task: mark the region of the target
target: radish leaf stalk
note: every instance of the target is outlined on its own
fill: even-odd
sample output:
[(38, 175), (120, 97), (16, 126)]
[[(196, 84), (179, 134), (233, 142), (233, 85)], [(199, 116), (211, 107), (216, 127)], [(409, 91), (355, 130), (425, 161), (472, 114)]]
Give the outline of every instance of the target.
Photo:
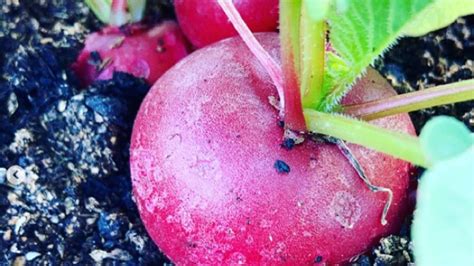
[(125, 24), (129, 21), (129, 17), (127, 12), (128, 6), (127, 0), (112, 0), (111, 14), (110, 19), (110, 24), (116, 26), (121, 26)]
[(343, 113), (351, 115), (366, 120), (370, 120), (396, 114), (410, 112), (441, 105), (465, 101), (474, 99), (474, 79), (452, 83), (418, 91), (395, 96), (370, 102), (366, 102), (361, 104), (343, 106)]
[[(301, 55), (301, 80), (300, 93), (302, 96), (302, 104), (304, 108), (314, 108), (318, 106), (323, 96), (322, 91), (325, 59), (326, 37), (326, 24), (324, 20), (324, 14), (320, 14), (316, 19), (311, 8), (303, 8), (301, 11), (301, 18), (300, 25), (302, 34), (300, 35)], [(305, 0), (303, 5), (312, 6), (307, 4), (309, 2), (314, 2), (309, 0)]]
[(377, 127), (366, 122), (345, 117), (341, 115), (324, 113), (309, 109), (305, 109), (305, 114), (307, 126), (310, 131), (335, 137), (346, 141), (364, 146), (371, 149), (385, 153), (423, 167), (428, 167), (430, 163), (422, 152), (418, 138), (404, 134)]
[(289, 128), (298, 131), (304, 131), (306, 128), (303, 113), (300, 89), (300, 73), (301, 69), (300, 62), (301, 58), (300, 43), (300, 21), (302, 2), (299, 0), (294, 1), (280, 0), (280, 29), (282, 66), (284, 87), (284, 92), (285, 104), (284, 115), (285, 125)]
[(94, 13), (101, 22), (105, 23), (109, 23), (111, 10), (111, 1), (113, 0), (85, 0), (86, 3)]
[(127, 0), (130, 17), (131, 22), (138, 22), (142, 20), (144, 13), (146, 5), (146, 0)]

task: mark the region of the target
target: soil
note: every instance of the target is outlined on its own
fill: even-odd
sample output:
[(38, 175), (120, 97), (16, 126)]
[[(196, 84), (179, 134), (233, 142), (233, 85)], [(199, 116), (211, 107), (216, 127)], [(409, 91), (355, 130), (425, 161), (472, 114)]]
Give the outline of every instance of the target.
[[(128, 165), (128, 151), (130, 132), (136, 111), (149, 86), (142, 80), (123, 73), (116, 73), (112, 80), (98, 82), (86, 88), (80, 88), (77, 79), (68, 68), (77, 55), (87, 34), (101, 26), (81, 0), (37, 0), (25, 1), (15, 0), (0, 0), (0, 145), (0, 250), (0, 264), (30, 265), (85, 264), (103, 263), (109, 265), (125, 263), (129, 265), (160, 265), (170, 263), (149, 238), (142, 225), (132, 197)], [(448, 28), (423, 37), (402, 39), (384, 58), (375, 62), (375, 67), (401, 92), (412, 91), (459, 80), (474, 78), (474, 16), (459, 19)], [(413, 262), (409, 233), (410, 217), (400, 233), (383, 239), (372, 251), (353, 260), (354, 265), (378, 265), (407, 264)], [(432, 115), (443, 114), (453, 115), (474, 129), (474, 102), (463, 103), (435, 108), (411, 114), (418, 130)], [(150, 7), (146, 21), (151, 24), (173, 16), (172, 7), (168, 1), (148, 1)]]

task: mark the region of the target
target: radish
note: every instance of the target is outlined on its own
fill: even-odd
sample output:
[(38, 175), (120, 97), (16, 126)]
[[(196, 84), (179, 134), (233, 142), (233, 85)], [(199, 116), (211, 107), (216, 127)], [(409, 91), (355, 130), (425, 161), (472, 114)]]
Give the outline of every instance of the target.
[[(142, 104), (134, 125), (131, 144), (131, 172), (135, 196), (141, 217), (151, 237), (173, 262), (183, 265), (285, 264), (292, 265), (343, 263), (366, 250), (382, 236), (397, 231), (408, 210), (408, 179), (412, 163), (425, 167), (432, 163), (422, 150), (407, 112), (445, 103), (473, 99), (473, 81), (398, 96), (383, 78), (373, 70), (363, 73), (374, 59), (402, 34), (421, 27), (408, 23), (412, 15), (424, 12), (427, 2), (394, 7), (391, 2), (331, 1), (280, 1), (280, 37), (275, 33), (260, 33), (254, 36), (230, 0), (217, 0), (241, 37), (224, 40), (196, 51), (169, 70), (154, 85)], [(343, 112), (373, 121), (369, 123), (340, 115), (334, 112)], [(389, 26), (390, 31), (375, 31), (372, 26), (378, 23)], [(412, 14), (395, 20), (392, 14)], [(437, 28), (423, 24), (423, 32)], [(348, 25), (357, 30), (347, 36)]]
[[(240, 38), (232, 38), (196, 51), (169, 70), (153, 87), (144, 100), (135, 122), (131, 145), (131, 169), (134, 192), (142, 219), (150, 235), (164, 253), (174, 262), (180, 264), (256, 264), (263, 263), (310, 264), (314, 262), (339, 263), (364, 251), (381, 236), (396, 231), (407, 210), (407, 195), (409, 163), (354, 145), (349, 145), (371, 180), (377, 185), (389, 188), (393, 191), (393, 203), (387, 217), (388, 225), (382, 226), (380, 219), (387, 195), (370, 192), (335, 145), (306, 141), (289, 151), (281, 147), (283, 131), (278, 125), (278, 113), (268, 102), (268, 96), (276, 96), (276, 91), (268, 75)], [(384, 80), (372, 70), (360, 81), (345, 99), (345, 103), (354, 103), (392, 96), (394, 92)], [(412, 134), (414, 130), (408, 115), (402, 114), (373, 121), (377, 125)], [(264, 47), (278, 61), (279, 41), (277, 33), (256, 34)], [(274, 168), (281, 163), (288, 167), (287, 172)]]
[[(184, 33), (195, 47), (199, 48), (220, 40), (237, 35), (237, 33), (225, 14), (219, 6), (216, 0), (208, 0), (204, 1), (196, 0), (175, 0), (174, 2), (177, 18)], [(254, 32), (261, 32), (276, 31), (278, 24), (278, 0), (240, 0), (234, 1), (237, 8), (250, 29)]]
[[(149, 84), (153, 84), (163, 73), (178, 61), (183, 58), (188, 54), (187, 47), (187, 43), (177, 24), (171, 21), (165, 21), (151, 28), (145, 25), (136, 23), (122, 26), (122, 24), (129, 21), (122, 18), (127, 7), (126, 1), (114, 1), (112, 3), (110, 18), (106, 21), (113, 24), (106, 27), (100, 31), (90, 34), (86, 39), (84, 48), (80, 53), (76, 61), (72, 67), (78, 76), (82, 84), (86, 86), (90, 84), (95, 80), (100, 80), (111, 79), (115, 71), (125, 72), (141, 78), (146, 79)], [(122, 4), (119, 9), (115, 3)]]

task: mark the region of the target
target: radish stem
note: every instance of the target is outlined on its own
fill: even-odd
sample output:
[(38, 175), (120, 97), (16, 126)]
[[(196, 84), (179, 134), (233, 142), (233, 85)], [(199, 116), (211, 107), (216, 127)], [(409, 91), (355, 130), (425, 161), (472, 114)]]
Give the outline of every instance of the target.
[(302, 8), (301, 15), (301, 32), (300, 36), (301, 50), (301, 68), (302, 72), (301, 77), (301, 86), (300, 90), (302, 101), (303, 108), (317, 108), (322, 100), (323, 95), (322, 91), (324, 71), (325, 57), (326, 33), (326, 26), (324, 20), (314, 21), (311, 17), (307, 8)]
[(284, 84), (285, 108), (285, 126), (293, 130), (302, 131), (306, 130), (305, 119), (304, 121), (300, 90), (300, 75), (301, 67), (300, 62), (301, 58), (300, 49), (300, 20), (302, 4), (301, 0), (288, 1), (286, 0), (280, 0), (280, 21), (281, 55), (283, 75)]
[(430, 107), (453, 103), (471, 100), (474, 100), (474, 79), (452, 83), (414, 92), (404, 94), (384, 99), (353, 105), (348, 105), (343, 107), (343, 112), (350, 115), (366, 120), (371, 120), (396, 114), (410, 112)]
[(86, 3), (94, 13), (99, 20), (104, 23), (109, 23), (111, 12), (111, 1), (113, 0), (85, 0)]
[(131, 21), (134, 22), (138, 22), (142, 20), (144, 12), (146, 5), (146, 0), (128, 0), (128, 5), (130, 16)]
[(345, 117), (341, 115), (324, 113), (309, 109), (304, 109), (305, 115), (306, 123), (310, 131), (342, 139), (346, 141), (361, 145), (374, 150), (385, 153), (412, 163), (426, 168), (430, 165), (423, 153), (418, 138), (405, 134), (390, 131), (386, 129), (380, 128), (365, 122)]
[(109, 23), (112, 25), (117, 26), (121, 26), (127, 23), (128, 22), (128, 18), (127, 7), (128, 7), (127, 0), (112, 0), (111, 14)]
[(300, 20), (302, 8), (302, 0), (296, 0), (292, 1), (280, 0), (280, 17), (279, 15), (280, 23), (280, 32), (281, 44), (282, 54), (289, 54), (293, 55), (292, 62), (294, 66), (294, 70), (298, 80), (300, 79), (301, 66), (300, 62), (301, 58), (300, 45)]

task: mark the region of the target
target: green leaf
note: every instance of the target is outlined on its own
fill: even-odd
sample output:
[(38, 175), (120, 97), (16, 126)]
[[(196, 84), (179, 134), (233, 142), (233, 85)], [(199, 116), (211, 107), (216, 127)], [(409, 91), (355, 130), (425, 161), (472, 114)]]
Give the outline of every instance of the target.
[(426, 172), (423, 176), (419, 187), (418, 202), (413, 228), (413, 235), (415, 246), (415, 257), (417, 265), (472, 265), (474, 261), (474, 226), (474, 194), (471, 190), (474, 186), (474, 169), (472, 165), (472, 158), (474, 158), (474, 147), (471, 148), (453, 159), (442, 162)]
[(435, 163), (452, 158), (470, 148), (474, 143), (470, 132), (463, 123), (453, 118), (445, 116), (440, 116), (427, 122), (420, 134), (420, 140), (422, 148), (427, 157), (431, 162)]
[(101, 22), (105, 23), (109, 23), (110, 19), (111, 9), (111, 4), (112, 0), (85, 0), (86, 3)]
[(127, 0), (129, 11), (131, 17), (131, 21), (134, 22), (138, 22), (142, 20), (144, 13), (144, 12), (146, 5), (146, 0)]
[[(443, 8), (447, 10), (455, 9), (445, 17), (450, 18), (461, 15), (467, 12), (459, 13), (463, 2), (473, 0), (457, 0), (453, 1), (443, 0), (348, 0), (346, 9), (344, 13), (331, 5), (328, 14), (328, 21), (330, 28), (330, 41), (337, 54), (345, 61), (347, 72), (331, 74), (339, 77), (339, 79), (326, 79), (325, 75), (323, 88), (329, 88), (318, 110), (325, 111), (330, 111), (334, 109), (353, 83), (374, 60), (380, 56), (402, 36), (406, 33), (413, 33), (413, 29), (420, 27), (423, 31), (435, 29), (441, 24), (437, 23), (427, 27), (431, 20), (428, 16), (434, 12), (432, 7), (436, 4), (438, 8)], [(330, 68), (332, 64), (326, 64), (325, 73), (336, 72)], [(443, 15), (441, 21), (447, 21)]]
[(474, 185), (474, 140), (473, 136), (463, 123), (453, 118), (444, 116), (435, 118), (429, 121), (423, 128), (420, 136), (422, 148), (428, 157), (433, 160), (434, 166), (430, 168), (422, 175), (418, 189), (417, 204), (412, 231), (416, 264), (421, 266), (442, 265), (474, 265), (474, 195), (473, 191)]
[(112, 14), (112, 0), (85, 0), (86, 3), (90, 8), (99, 20), (107, 24), (117, 24), (120, 26), (126, 23), (131, 22), (136, 22), (141, 21), (143, 17), (146, 4), (146, 0), (127, 0), (128, 11), (127, 14), (118, 14), (120, 21), (114, 21), (114, 19), (117, 19), (117, 14)]
[(474, 183), (474, 168), (473, 163), (474, 149), (472, 145), (467, 151), (451, 159), (440, 162), (424, 173), (419, 184), (416, 208), (412, 232), (416, 265), (422, 266), (443, 265), (473, 265), (474, 261), (474, 195), (473, 191)]
[[(348, 90), (352, 84), (350, 83), (336, 87), (335, 85), (345, 78), (345, 77), (350, 70), (349, 66), (344, 59), (333, 52), (326, 52), (326, 58), (325, 67), (323, 79), (323, 87), (324, 103), (322, 98), (316, 110), (329, 111), (333, 111), (334, 105), (329, 105), (326, 103), (334, 103), (338, 102), (344, 93), (344, 92)], [(340, 93), (336, 90), (342, 91)]]
[(472, 14), (474, 13), (474, 0), (438, 0), (433, 4), (431, 5), (422, 12), (411, 22), (406, 26), (403, 33), (407, 36), (420, 36), (432, 31), (442, 28), (447, 26), (461, 16)]

